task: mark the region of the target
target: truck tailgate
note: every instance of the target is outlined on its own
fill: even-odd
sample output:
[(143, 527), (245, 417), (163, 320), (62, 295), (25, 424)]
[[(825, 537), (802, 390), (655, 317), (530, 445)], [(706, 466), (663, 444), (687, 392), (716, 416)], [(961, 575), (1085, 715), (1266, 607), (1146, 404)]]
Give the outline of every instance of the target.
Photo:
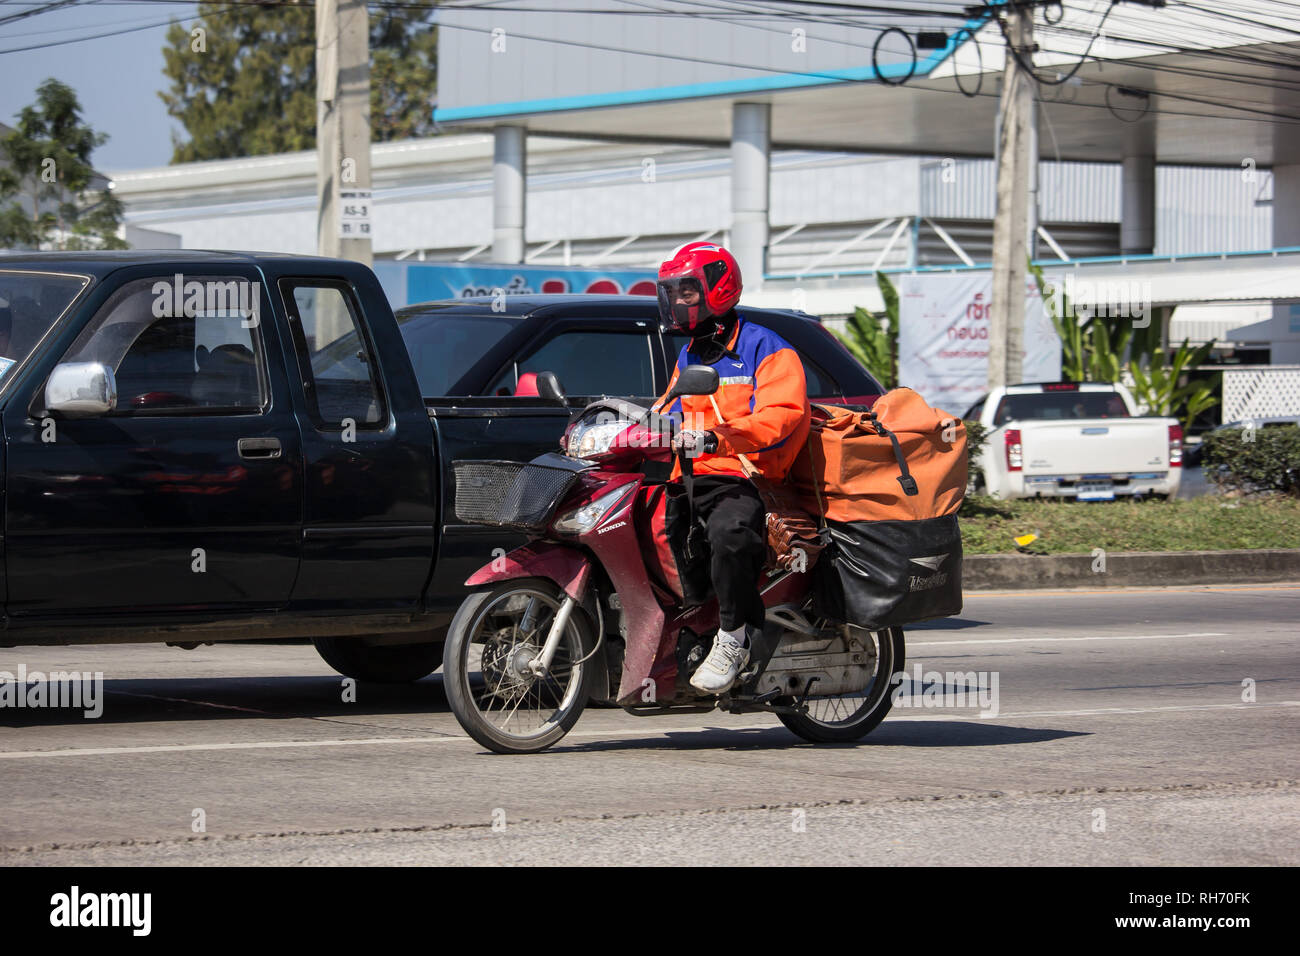
[(1067, 421), (1025, 421), (1009, 423), (1009, 427), (1017, 427), (1021, 430), (1025, 475), (1079, 476), (1084, 475), (1116, 475), (1168, 470), (1168, 422), (1162, 419), (1129, 418), (1125, 419), (1078, 419)]

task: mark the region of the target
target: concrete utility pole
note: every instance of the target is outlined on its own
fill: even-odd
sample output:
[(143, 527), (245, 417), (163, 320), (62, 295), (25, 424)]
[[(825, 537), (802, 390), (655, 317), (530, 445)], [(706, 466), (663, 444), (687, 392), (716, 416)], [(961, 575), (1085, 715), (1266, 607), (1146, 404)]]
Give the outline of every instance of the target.
[[(997, 177), (993, 251), (993, 283), (989, 329), (988, 384), (990, 389), (1021, 382), (1023, 370), (1026, 262), (1029, 221), (1029, 197), (1032, 176), (1030, 123), (1033, 105), (1033, 79), (1008, 50), (1004, 70), (997, 144)], [(1010, 0), (1006, 16), (1008, 37), (1027, 63), (1032, 56), (1032, 7), (1022, 0)]]
[(316, 13), (318, 253), (325, 256), (350, 259), (372, 265), (370, 133), (369, 101), (370, 97), (368, 19), (365, 0), (317, 0)]

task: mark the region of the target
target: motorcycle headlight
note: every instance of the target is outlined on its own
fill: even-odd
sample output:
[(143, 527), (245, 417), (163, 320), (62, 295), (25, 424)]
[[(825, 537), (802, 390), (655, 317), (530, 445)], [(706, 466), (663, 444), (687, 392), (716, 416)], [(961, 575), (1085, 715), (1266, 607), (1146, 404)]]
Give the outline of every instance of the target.
[(614, 489), (586, 504), (558, 516), (552, 523), (552, 529), (560, 533), (573, 534), (582, 534), (594, 528), (605, 516), (627, 493), (628, 487), (624, 485)]
[(576, 458), (589, 458), (607, 452), (613, 440), (631, 425), (625, 421), (589, 424), (579, 424), (569, 436), (567, 444), (567, 455)]

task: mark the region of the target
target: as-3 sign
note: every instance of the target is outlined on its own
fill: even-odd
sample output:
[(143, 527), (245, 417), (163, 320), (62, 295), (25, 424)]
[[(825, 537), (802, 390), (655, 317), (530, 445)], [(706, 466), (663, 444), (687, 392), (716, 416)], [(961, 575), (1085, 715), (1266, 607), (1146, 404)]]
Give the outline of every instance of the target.
[(371, 220), (372, 192), (368, 190), (342, 190), (339, 195), (340, 208), (339, 237), (344, 239), (371, 238)]

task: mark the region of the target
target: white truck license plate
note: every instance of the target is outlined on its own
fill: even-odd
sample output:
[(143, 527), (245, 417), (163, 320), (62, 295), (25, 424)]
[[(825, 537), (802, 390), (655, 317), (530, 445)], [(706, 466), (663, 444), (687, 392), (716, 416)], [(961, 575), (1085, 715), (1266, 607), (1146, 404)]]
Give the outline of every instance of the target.
[(1104, 482), (1095, 481), (1081, 482), (1076, 485), (1077, 500), (1086, 501), (1113, 500), (1115, 496), (1112, 483), (1108, 481)]

